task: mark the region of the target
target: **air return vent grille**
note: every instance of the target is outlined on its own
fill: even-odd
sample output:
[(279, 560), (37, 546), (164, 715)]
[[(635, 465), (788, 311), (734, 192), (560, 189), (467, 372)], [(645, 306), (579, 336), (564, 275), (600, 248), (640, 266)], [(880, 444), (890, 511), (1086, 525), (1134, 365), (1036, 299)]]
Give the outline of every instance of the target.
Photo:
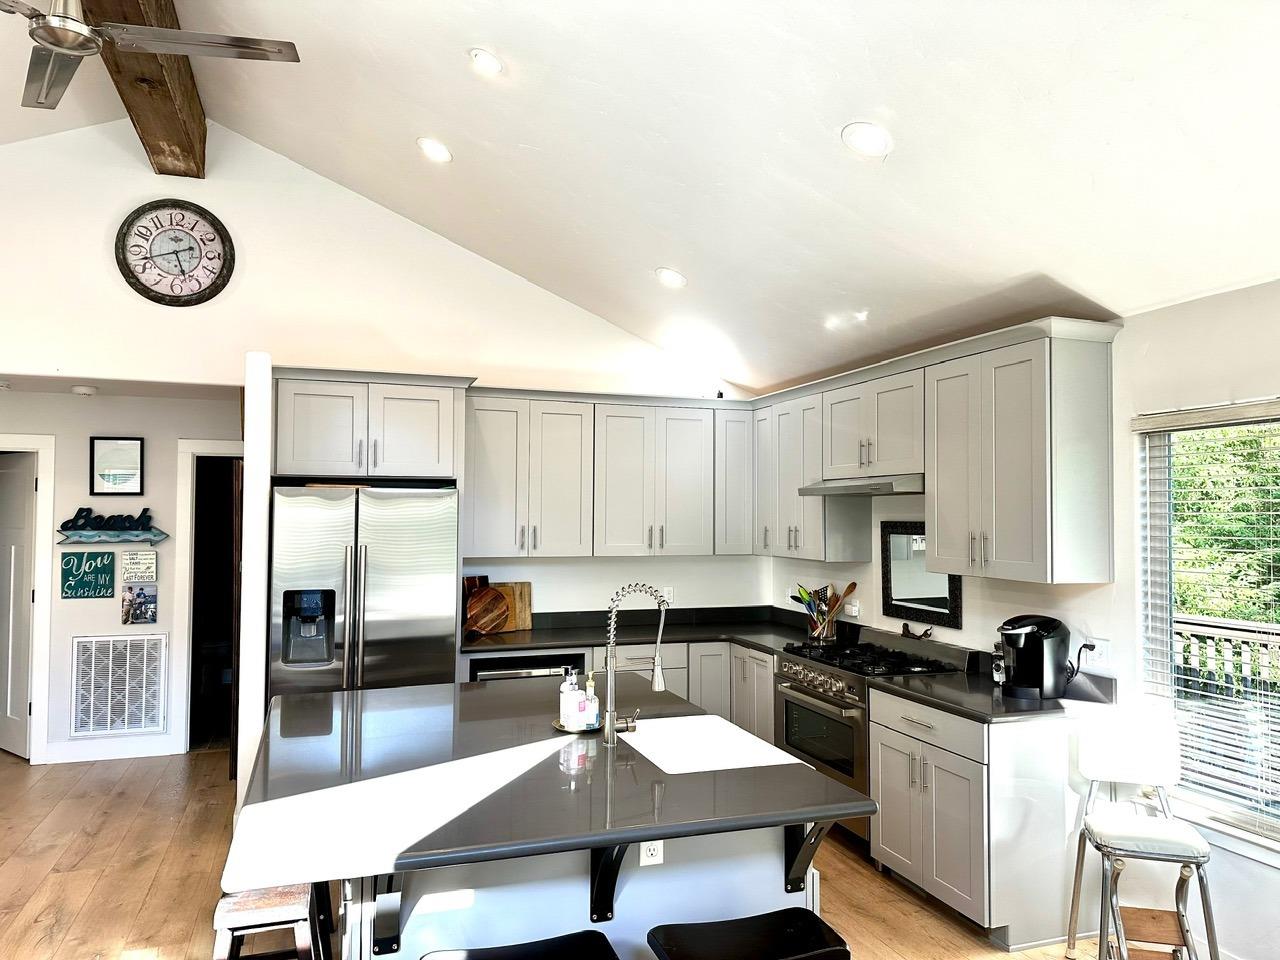
[(107, 637), (74, 637), (74, 671), (75, 679), (72, 724), (72, 733), (76, 736), (160, 732), (164, 727), (166, 638), (163, 634)]

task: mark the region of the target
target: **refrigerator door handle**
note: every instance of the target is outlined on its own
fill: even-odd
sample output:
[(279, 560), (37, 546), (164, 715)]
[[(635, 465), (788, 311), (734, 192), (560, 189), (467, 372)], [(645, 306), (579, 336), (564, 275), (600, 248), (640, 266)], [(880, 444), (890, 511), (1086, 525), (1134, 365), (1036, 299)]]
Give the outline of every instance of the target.
[(355, 663), (355, 684), (357, 688), (363, 686), (365, 634), (365, 614), (368, 570), (367, 565), (368, 545), (361, 544), (358, 549), (356, 578), (358, 585), (357, 597)]
[(342, 687), (346, 690), (349, 686), (349, 670), (351, 654), (352, 608), (351, 602), (353, 589), (352, 566), (354, 547), (347, 544), (344, 548), (343, 569), (343, 605), (342, 612), (343, 616), (342, 649), (341, 653), (342, 661)]

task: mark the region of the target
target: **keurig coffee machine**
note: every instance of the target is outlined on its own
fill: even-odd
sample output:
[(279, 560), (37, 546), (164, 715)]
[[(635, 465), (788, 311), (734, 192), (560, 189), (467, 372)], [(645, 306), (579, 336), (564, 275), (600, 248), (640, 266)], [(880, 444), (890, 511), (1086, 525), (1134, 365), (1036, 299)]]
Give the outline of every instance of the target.
[(1000, 641), (994, 653), (993, 676), (1000, 684), (1004, 695), (1017, 699), (1055, 699), (1063, 696), (1069, 679), (1068, 662), (1070, 631), (1060, 620), (1040, 615), (1021, 615), (1010, 619), (998, 627)]

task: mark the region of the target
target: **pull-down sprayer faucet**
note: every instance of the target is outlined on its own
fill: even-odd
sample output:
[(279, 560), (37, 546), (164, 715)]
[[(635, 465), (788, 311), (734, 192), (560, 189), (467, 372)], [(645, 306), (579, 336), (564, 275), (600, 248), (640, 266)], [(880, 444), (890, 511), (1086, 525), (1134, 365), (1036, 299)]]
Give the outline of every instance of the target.
[(621, 588), (614, 594), (609, 603), (606, 654), (606, 709), (604, 717), (604, 743), (608, 748), (616, 745), (617, 733), (636, 729), (636, 717), (618, 719), (616, 714), (615, 693), (617, 616), (619, 607), (624, 598), (635, 593), (643, 593), (656, 601), (659, 611), (659, 618), (653, 665), (653, 673), (651, 689), (655, 692), (663, 692), (666, 688), (661, 663), (660, 648), (668, 603), (660, 591), (648, 584), (632, 583)]

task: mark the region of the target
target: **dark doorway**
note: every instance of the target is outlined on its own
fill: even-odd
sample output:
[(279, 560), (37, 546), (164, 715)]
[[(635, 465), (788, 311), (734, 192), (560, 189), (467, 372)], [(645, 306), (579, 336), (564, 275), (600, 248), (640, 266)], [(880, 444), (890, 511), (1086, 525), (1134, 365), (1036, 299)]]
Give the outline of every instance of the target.
[(234, 664), (238, 648), (240, 488), (242, 461), (240, 457), (196, 456), (193, 538), (189, 745), (192, 750), (230, 747), (234, 734)]

